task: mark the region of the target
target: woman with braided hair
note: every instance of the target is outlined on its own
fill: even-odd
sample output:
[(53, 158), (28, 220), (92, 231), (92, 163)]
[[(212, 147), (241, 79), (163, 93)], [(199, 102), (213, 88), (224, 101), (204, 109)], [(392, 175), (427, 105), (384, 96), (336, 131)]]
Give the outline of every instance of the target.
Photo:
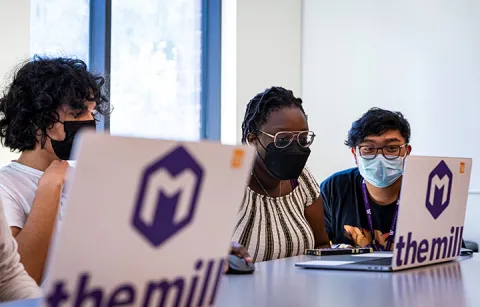
[(257, 155), (239, 212), (232, 240), (244, 246), (253, 260), (257, 262), (299, 255), (309, 248), (329, 247), (329, 242), (324, 223), (323, 205), (320, 196), (319, 186), (305, 165), (310, 154), (310, 147), (316, 135), (308, 128), (307, 117), (302, 106), (302, 100), (294, 96), (292, 91), (279, 87), (272, 87), (256, 95), (248, 104), (242, 127), (242, 143), (256, 147)]

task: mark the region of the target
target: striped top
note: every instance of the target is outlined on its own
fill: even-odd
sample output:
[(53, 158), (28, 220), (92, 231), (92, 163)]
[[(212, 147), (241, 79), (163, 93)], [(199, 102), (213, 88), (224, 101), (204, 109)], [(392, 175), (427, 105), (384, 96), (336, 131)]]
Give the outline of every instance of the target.
[(314, 236), (311, 228), (304, 215), (304, 209), (316, 201), (320, 195), (319, 186), (308, 169), (305, 168), (299, 178), (297, 184), (291, 193), (281, 197), (270, 197), (256, 193), (247, 186), (241, 206), (237, 216), (237, 221), (232, 240), (241, 244), (247, 248), (250, 255), (257, 262), (283, 258), (303, 254), (306, 248), (314, 248)]

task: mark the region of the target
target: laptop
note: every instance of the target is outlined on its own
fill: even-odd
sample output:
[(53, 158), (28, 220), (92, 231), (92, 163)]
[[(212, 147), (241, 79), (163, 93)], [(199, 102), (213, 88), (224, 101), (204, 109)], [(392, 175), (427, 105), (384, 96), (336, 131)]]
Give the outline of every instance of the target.
[(81, 132), (75, 142), (74, 155), (78, 157), (67, 202), (67, 208), (48, 260), (46, 281), (43, 286), (46, 306), (118, 306), (122, 305), (137, 306), (212, 306), (224, 271), (236, 215), (240, 205), (255, 153), (251, 147), (223, 145), (211, 142), (181, 142), (113, 136), (91, 132)]
[(352, 270), (381, 271), (395, 271), (454, 260), (460, 256), (462, 243), (462, 238), (471, 172), (472, 158), (449, 158), (418, 156), (407, 156), (405, 163), (397, 222), (393, 247), (393, 252), (378, 252), (366, 254), (316, 257), (312, 256), (315, 260), (297, 263), (297, 267), (316, 269)]

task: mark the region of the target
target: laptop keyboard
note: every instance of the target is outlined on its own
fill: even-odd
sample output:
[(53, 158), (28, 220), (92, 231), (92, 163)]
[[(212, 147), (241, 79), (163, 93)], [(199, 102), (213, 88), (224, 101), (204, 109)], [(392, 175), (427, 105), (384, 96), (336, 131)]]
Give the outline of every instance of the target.
[(391, 257), (387, 258), (379, 258), (371, 260), (363, 261), (362, 261), (357, 264), (366, 265), (391, 265), (392, 263), (393, 258), (389, 258)]

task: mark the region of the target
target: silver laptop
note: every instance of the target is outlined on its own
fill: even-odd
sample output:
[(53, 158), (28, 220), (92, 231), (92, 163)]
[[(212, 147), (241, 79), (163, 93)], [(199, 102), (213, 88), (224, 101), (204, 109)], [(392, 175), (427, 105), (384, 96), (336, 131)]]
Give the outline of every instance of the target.
[(45, 303), (49, 306), (108, 306), (119, 305), (140, 306), (208, 306), (212, 305), (225, 268), (225, 262), (235, 221), (235, 216), (241, 203), (247, 178), (250, 173), (254, 155), (253, 147), (229, 146), (211, 142), (178, 142), (113, 136), (88, 132), (81, 133), (73, 149), (78, 158), (67, 203), (67, 208), (49, 258), (45, 286)]
[(370, 254), (312, 257), (312, 261), (296, 263), (297, 267), (317, 269), (352, 270), (394, 271), (454, 260), (460, 256), (462, 244), (462, 238), (471, 172), (472, 158), (449, 158), (418, 156), (408, 156), (406, 159), (400, 198), (400, 202), (397, 223), (394, 240), (394, 247), (393, 252), (378, 252)]

